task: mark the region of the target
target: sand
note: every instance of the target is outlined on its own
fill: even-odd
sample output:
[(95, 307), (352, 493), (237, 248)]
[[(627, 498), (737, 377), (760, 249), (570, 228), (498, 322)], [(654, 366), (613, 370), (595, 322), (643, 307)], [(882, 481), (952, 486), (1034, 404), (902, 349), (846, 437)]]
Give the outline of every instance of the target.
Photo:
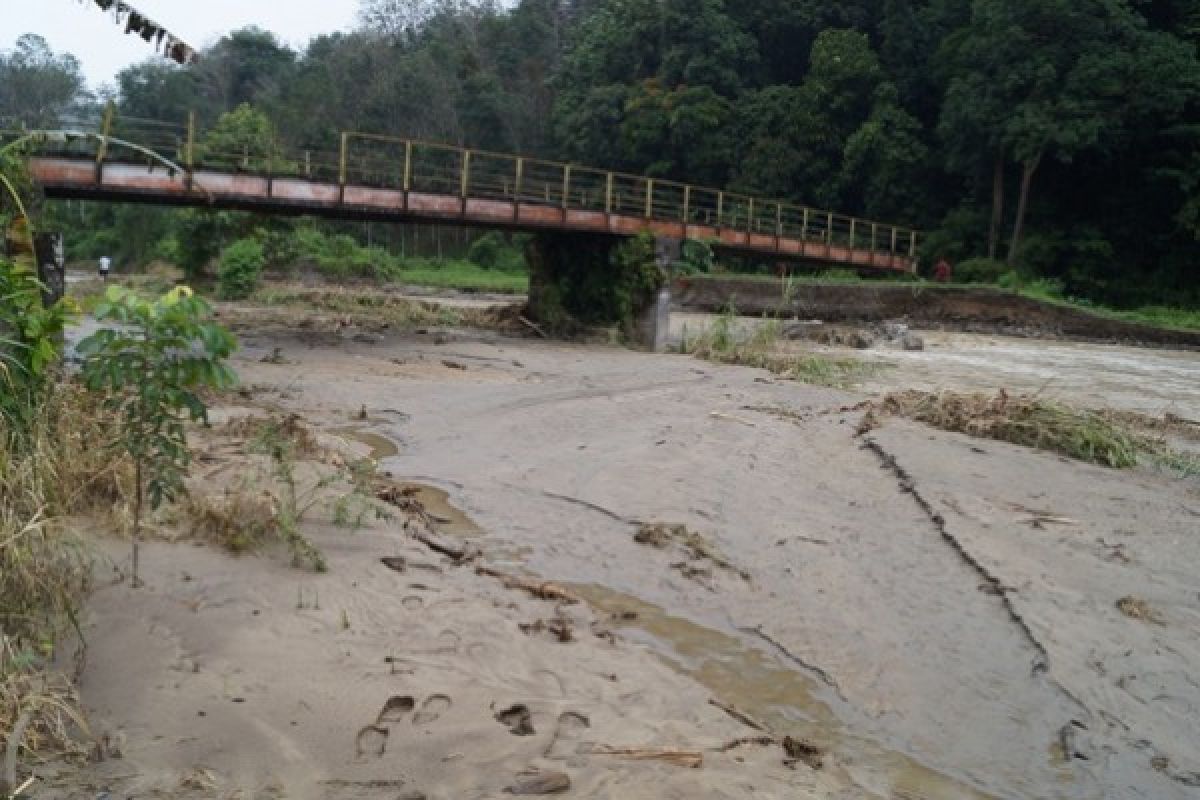
[[(469, 536), (491, 568), (553, 581), (589, 602), (562, 607), (446, 560), (406, 534), (401, 517), (349, 533), (315, 512), (304, 528), (329, 559), (324, 576), (296, 571), (279, 552), (235, 558), (204, 545), (153, 542), (143, 552), (145, 590), (109, 581), (89, 602), (82, 692), (95, 728), (122, 741), (122, 757), (61, 777), (67, 796), (88, 785), (126, 797), (499, 798), (529, 768), (568, 775), (570, 797), (1190, 798), (1200, 784), (1200, 746), (1193, 722), (1200, 707), (1200, 609), (1194, 576), (1200, 550), (1200, 495), (1195, 484), (1145, 469), (1116, 472), (892, 420), (865, 441), (854, 436), (861, 395), (780, 382), (759, 371), (607, 348), (545, 343), (461, 330), (438, 336), (387, 332), (377, 344), (358, 342), (348, 333), (301, 337), (285, 328), (246, 332), (237, 366), (257, 405), (292, 411), (364, 454), (373, 447), (387, 473), (445, 492), (447, 536)], [(732, 740), (763, 735), (709, 701), (737, 707), (775, 735), (800, 737), (824, 750), (819, 770), (802, 761), (788, 766), (781, 746), (749, 744), (719, 753)], [(700, 768), (600, 753), (605, 748), (671, 748), (702, 753)], [(682, 524), (695, 539), (636, 542), (640, 523)], [(1159, 620), (1132, 619), (1117, 607), (1126, 596), (1142, 599)], [(522, 715), (504, 713), (524, 705), (534, 733), (516, 736)], [(411, 564), (402, 574), (380, 564), (389, 555)], [(563, 617), (571, 622), (572, 641), (557, 640)], [(286, 363), (262, 363), (278, 346)]]

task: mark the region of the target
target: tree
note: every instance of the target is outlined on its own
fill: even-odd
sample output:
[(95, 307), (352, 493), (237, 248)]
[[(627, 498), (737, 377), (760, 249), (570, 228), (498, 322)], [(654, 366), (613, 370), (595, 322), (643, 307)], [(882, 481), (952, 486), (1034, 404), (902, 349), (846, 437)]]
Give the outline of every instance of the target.
[[(1021, 179), (1007, 262), (1016, 263), (1034, 178), (1047, 157), (1066, 163), (1122, 129), (1132, 118), (1161, 106), (1179, 106), (1185, 95), (1195, 91), (1195, 70), (1170, 74), (1161, 67), (1167, 62), (1186, 69), (1189, 58), (1177, 42), (1147, 29), (1142, 19), (1118, 0), (976, 0), (969, 26), (946, 42), (946, 50), (954, 72), (946, 93), (939, 129), (953, 154), (951, 160), (966, 161), (970, 152), (985, 152), (995, 165), (993, 228), (1002, 214), (1004, 164), (1015, 161), (1021, 168)], [(1145, 81), (1152, 74), (1164, 82), (1156, 85)]]
[(36, 128), (53, 128), (77, 101), (85, 97), (83, 77), (79, 61), (71, 54), (54, 54), (43, 37), (33, 34), (25, 34), (18, 39), (14, 50), (0, 53), (0, 118), (8, 117), (17, 122)]
[(185, 427), (185, 422), (207, 422), (207, 408), (196, 392), (202, 388), (228, 388), (236, 382), (236, 375), (225, 362), (235, 349), (237, 340), (226, 329), (210, 322), (211, 307), (183, 286), (151, 302), (122, 287), (112, 286), (94, 312), (97, 320), (115, 325), (101, 329), (78, 344), (78, 352), (83, 358), (82, 376), (87, 389), (103, 394), (106, 407), (120, 416), (120, 440), (112, 444), (129, 455), (134, 464), (135, 502), (132, 541), (132, 584), (140, 586), (138, 571), (139, 543), (144, 504), (147, 494), (152, 510), (184, 492), (183, 479), (190, 460)]

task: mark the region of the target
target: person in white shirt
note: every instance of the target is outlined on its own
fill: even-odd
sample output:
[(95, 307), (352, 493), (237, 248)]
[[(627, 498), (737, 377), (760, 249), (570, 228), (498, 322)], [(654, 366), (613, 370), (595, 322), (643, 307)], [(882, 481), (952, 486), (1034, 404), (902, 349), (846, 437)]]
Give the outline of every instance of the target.
[(99, 259), (99, 273), (102, 280), (106, 281), (111, 267), (111, 260), (108, 256), (104, 256)]

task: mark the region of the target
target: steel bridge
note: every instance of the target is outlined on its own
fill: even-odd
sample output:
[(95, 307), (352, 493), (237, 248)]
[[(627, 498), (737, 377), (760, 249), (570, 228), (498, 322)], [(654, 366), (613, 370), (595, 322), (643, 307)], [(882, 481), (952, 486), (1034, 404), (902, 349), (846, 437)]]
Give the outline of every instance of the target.
[[(36, 147), (30, 162), (31, 177), (49, 197), (233, 209), (282, 214), (542, 231), (559, 231), (630, 236), (646, 231), (663, 238), (704, 240), (726, 250), (775, 259), (792, 259), (899, 272), (915, 272), (918, 233), (913, 229), (772, 199), (566, 163), (390, 136), (350, 132), (340, 133), (334, 150), (285, 148), (277, 144), (214, 148), (191, 114), (185, 124), (117, 117), (110, 111), (100, 120), (30, 137)], [(12, 138), (30, 133), (12, 129), (0, 132), (0, 137)]]

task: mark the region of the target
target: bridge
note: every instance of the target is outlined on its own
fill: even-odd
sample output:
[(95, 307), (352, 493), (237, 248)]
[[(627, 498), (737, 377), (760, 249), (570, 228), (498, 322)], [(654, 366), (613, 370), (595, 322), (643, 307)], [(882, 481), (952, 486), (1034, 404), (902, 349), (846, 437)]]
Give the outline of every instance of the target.
[[(31, 177), (49, 197), (189, 206), (352, 219), (631, 236), (646, 231), (670, 240), (700, 239), (726, 250), (773, 259), (803, 260), (859, 268), (904, 272), (915, 272), (918, 233), (911, 229), (772, 199), (584, 166), (416, 140), (356, 132), (341, 132), (335, 149), (284, 148), (275, 142), (260, 147), (240, 146), (233, 153), (211, 147), (192, 114), (185, 124), (116, 117), (111, 110), (102, 119), (64, 131), (33, 135), (36, 151), (30, 162)], [(0, 140), (17, 138), (29, 132), (0, 129)]]

